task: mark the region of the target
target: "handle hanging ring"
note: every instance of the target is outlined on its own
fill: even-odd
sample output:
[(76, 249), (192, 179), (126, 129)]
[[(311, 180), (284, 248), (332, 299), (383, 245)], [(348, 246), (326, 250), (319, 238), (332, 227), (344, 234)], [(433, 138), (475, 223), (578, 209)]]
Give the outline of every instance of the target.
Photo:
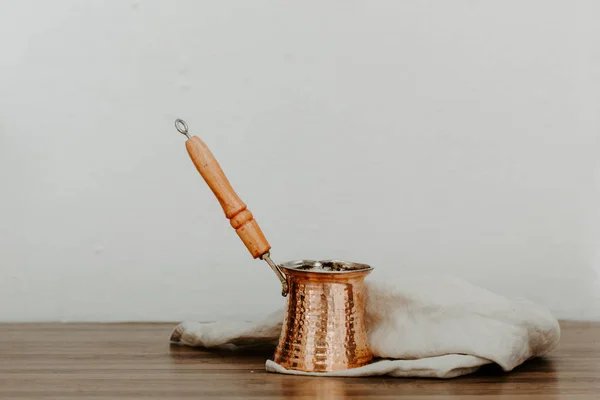
[(185, 121), (181, 119), (176, 119), (175, 122), (175, 126), (178, 132), (179, 132), (184, 135), (189, 139), (191, 138), (188, 132), (188, 127)]

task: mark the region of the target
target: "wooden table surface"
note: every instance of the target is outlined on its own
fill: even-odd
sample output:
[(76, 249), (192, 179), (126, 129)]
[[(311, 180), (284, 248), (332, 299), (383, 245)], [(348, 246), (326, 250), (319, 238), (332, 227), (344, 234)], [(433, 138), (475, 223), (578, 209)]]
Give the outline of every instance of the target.
[(264, 369), (264, 362), (269, 353), (244, 354), (211, 352), (169, 344), (168, 338), (175, 324), (0, 324), (0, 399), (62, 398), (67, 399), (91, 398), (96, 399), (162, 398), (175, 399), (314, 399), (376, 399), (380, 398), (457, 399), (479, 398), (492, 399), (600, 399), (600, 324), (561, 322), (562, 338), (558, 348), (546, 358), (529, 361), (509, 374), (492, 367), (485, 368), (474, 375), (447, 380), (392, 378), (327, 378), (299, 377), (267, 373)]

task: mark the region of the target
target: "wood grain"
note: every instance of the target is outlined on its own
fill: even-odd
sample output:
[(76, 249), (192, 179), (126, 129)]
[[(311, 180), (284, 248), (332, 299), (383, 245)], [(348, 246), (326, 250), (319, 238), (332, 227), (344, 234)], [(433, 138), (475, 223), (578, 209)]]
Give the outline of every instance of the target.
[(231, 225), (254, 258), (258, 258), (270, 250), (270, 245), (252, 214), (247, 208), (246, 204), (242, 201), (234, 190), (216, 159), (205, 143), (198, 136), (194, 136), (186, 141), (186, 147), (189, 155), (197, 169), (219, 202), (226, 216), (230, 221)]
[(264, 359), (271, 356), (273, 350), (248, 353), (212, 352), (170, 345), (168, 339), (175, 324), (0, 324), (0, 399), (36, 399), (40, 398), (81, 399), (89, 398), (100, 399), (164, 398), (169, 399), (384, 399), (409, 398), (422, 399), (545, 399), (600, 399), (600, 324), (562, 322), (562, 338), (558, 348), (545, 358), (530, 361), (510, 373), (504, 373), (494, 367), (485, 368), (474, 375), (448, 380), (383, 378), (379, 377), (354, 379), (297, 377), (265, 373)]

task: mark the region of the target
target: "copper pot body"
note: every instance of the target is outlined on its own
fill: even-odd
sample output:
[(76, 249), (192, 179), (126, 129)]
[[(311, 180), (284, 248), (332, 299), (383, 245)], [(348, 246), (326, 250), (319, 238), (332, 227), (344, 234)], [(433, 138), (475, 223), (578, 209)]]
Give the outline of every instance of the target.
[(309, 372), (329, 372), (359, 367), (367, 364), (374, 358), (368, 345), (365, 320), (364, 279), (373, 269), (367, 265), (335, 260), (319, 261), (299, 260), (280, 265), (282, 272), (286, 275), (289, 291), (287, 302), (287, 310), (278, 344), (274, 356), (274, 361), (287, 369)]

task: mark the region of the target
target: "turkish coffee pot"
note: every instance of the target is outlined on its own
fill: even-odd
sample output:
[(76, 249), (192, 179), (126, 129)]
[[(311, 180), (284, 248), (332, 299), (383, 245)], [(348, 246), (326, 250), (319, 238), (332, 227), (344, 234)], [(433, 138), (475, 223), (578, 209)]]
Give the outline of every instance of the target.
[(187, 124), (179, 118), (175, 122), (176, 129), (187, 137), (186, 149), (194, 165), (216, 197), (231, 225), (254, 259), (264, 260), (276, 274), (282, 285), (282, 295), (287, 298), (287, 310), (273, 360), (286, 369), (310, 372), (329, 372), (359, 367), (368, 364), (373, 357), (367, 341), (365, 322), (364, 279), (373, 269), (370, 265), (339, 260), (298, 260), (277, 264), (270, 258), (271, 247), (253, 215), (236, 193), (207, 145), (197, 136), (190, 136)]

